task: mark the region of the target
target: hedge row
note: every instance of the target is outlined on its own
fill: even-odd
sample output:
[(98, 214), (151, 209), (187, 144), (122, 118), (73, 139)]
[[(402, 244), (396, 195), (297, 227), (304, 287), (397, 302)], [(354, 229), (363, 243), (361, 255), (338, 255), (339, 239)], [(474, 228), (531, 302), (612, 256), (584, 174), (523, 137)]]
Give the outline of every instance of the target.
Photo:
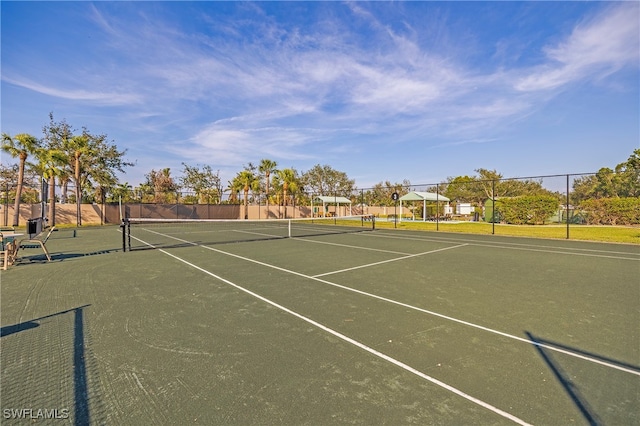
[(580, 207), (588, 224), (607, 225), (629, 225), (640, 224), (640, 198), (632, 197), (634, 198), (607, 198), (586, 200), (581, 203)]
[(528, 195), (519, 197), (505, 198), (496, 200), (496, 208), (500, 214), (500, 219), (510, 224), (543, 224), (552, 216), (558, 212), (559, 206), (559, 202), (557, 198), (549, 195)]

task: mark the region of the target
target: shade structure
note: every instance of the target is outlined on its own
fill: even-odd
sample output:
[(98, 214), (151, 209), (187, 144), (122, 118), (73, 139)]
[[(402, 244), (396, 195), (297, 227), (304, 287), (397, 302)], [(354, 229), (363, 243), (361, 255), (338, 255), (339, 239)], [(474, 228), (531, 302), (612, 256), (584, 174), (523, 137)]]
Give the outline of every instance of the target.
[(399, 198), (400, 202), (400, 219), (402, 216), (403, 202), (416, 201), (422, 201), (423, 205), (423, 216), (422, 220), (426, 222), (426, 201), (444, 202), (449, 203), (450, 199), (442, 195), (435, 193), (430, 192), (426, 192), (412, 191)]
[(352, 204), (351, 200), (345, 197), (339, 196), (316, 196), (312, 202), (312, 208), (314, 203), (322, 203), (322, 213), (326, 212), (327, 205), (336, 205), (336, 215), (338, 215), (340, 205), (349, 205), (349, 215), (352, 215), (351, 208), (351, 204)]

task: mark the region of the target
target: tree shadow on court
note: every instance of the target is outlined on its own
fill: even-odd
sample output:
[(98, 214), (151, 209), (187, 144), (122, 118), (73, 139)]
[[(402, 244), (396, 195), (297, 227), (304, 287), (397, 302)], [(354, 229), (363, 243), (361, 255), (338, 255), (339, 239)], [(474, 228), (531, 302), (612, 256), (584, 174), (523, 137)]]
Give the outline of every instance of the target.
[(640, 372), (639, 366), (617, 360), (587, 351), (544, 339), (538, 337), (529, 332), (524, 332), (527, 336), (557, 379), (561, 384), (586, 421), (591, 425), (599, 425), (604, 424), (595, 411), (590, 405), (587, 400), (581, 393), (579, 387), (570, 379), (570, 375), (561, 367), (559, 362), (555, 361), (553, 355), (553, 347), (568, 352), (604, 362), (634, 371)]
[[(84, 309), (91, 305), (85, 305), (44, 316), (20, 323), (1, 327), (0, 332), (1, 337), (5, 337), (20, 332), (40, 327), (42, 321), (59, 316), (73, 314), (73, 383), (74, 405), (74, 425), (86, 425), (92, 422), (89, 400), (89, 392), (87, 362), (86, 330), (84, 316)], [(95, 396), (96, 392), (91, 392)]]

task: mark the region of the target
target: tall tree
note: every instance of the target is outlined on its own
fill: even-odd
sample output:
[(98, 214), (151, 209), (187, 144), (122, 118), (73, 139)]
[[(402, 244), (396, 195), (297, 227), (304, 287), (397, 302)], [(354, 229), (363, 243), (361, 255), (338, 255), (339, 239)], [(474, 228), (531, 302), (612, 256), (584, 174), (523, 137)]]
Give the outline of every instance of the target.
[[(59, 121), (55, 121), (52, 111), (49, 115), (49, 123), (43, 127), (43, 132), (44, 136), (43, 141), (47, 149), (55, 150), (65, 152), (66, 147), (69, 145), (69, 141), (74, 135), (74, 130), (71, 125), (64, 120)], [(62, 190), (61, 197), (62, 203), (67, 202), (67, 186), (73, 175), (73, 171), (70, 165), (69, 159), (67, 159), (64, 167), (57, 171), (56, 175), (60, 182)]]
[(76, 135), (66, 140), (66, 144), (63, 145), (63, 149), (68, 153), (69, 163), (71, 169), (73, 173), (73, 177), (75, 186), (76, 210), (76, 221), (78, 227), (82, 225), (81, 213), (82, 193), (82, 187), (83, 183), (80, 178), (84, 177), (83, 170), (86, 169), (81, 162), (81, 157), (85, 157), (90, 163), (90, 159), (96, 155), (94, 148), (91, 144), (89, 136), (83, 132), (83, 135)]
[(151, 188), (153, 188), (154, 194), (154, 203), (164, 203), (168, 202), (170, 198), (169, 195), (174, 193), (180, 188), (175, 182), (171, 174), (170, 168), (165, 168), (159, 171), (153, 170), (148, 174), (146, 175), (147, 181), (147, 185)]
[(90, 133), (84, 128), (82, 134), (86, 134), (89, 139), (92, 148), (93, 156), (89, 158), (85, 157), (83, 161), (84, 166), (85, 186), (99, 185), (108, 191), (116, 185), (118, 181), (116, 172), (124, 173), (126, 167), (131, 167), (136, 164), (125, 160), (126, 150), (119, 150), (113, 141), (109, 141), (107, 135), (103, 134), (98, 135)]
[(45, 147), (41, 147), (36, 153), (36, 157), (38, 161), (38, 168), (42, 173), (43, 177), (48, 181), (48, 191), (49, 189), (48, 200), (49, 205), (48, 212), (48, 225), (52, 227), (56, 225), (56, 202), (55, 181), (57, 177), (64, 173), (64, 168), (67, 163), (67, 156), (62, 150)]
[(134, 196), (132, 186), (127, 182), (124, 183), (118, 183), (110, 190), (109, 195), (107, 201), (112, 202), (120, 202), (126, 203), (134, 201)]
[(391, 183), (390, 181), (380, 182), (366, 192), (364, 194), (365, 201), (368, 205), (375, 206), (382, 206), (393, 205), (392, 196), (394, 192), (399, 194), (401, 196), (406, 194), (411, 185), (410, 181), (405, 179), (402, 183)]
[(249, 163), (244, 170), (238, 173), (231, 183), (231, 190), (236, 192), (243, 191), (244, 195), (244, 218), (248, 220), (248, 200), (249, 190), (255, 192), (259, 190), (260, 181), (258, 176), (256, 176), (253, 170), (255, 168)]
[(107, 191), (117, 183), (116, 171), (123, 172), (125, 167), (134, 165), (122, 159), (126, 151), (119, 151), (115, 145), (109, 142), (104, 134), (93, 134), (83, 127), (82, 133), (69, 138), (63, 146), (69, 157), (75, 185), (76, 201), (78, 203), (77, 220), (78, 225), (81, 225), (80, 203), (83, 199), (83, 188), (92, 189), (98, 188), (100, 192)]
[(448, 182), (439, 187), (447, 197), (453, 200), (465, 202), (470, 202), (480, 206), (484, 205), (485, 200), (495, 197), (511, 197), (523, 195), (550, 194), (542, 186), (540, 182), (529, 179), (504, 179), (502, 175), (495, 170), (490, 170), (481, 168), (476, 170), (479, 176), (460, 176), (453, 178), (448, 178)]
[(13, 226), (19, 226), (19, 214), (20, 204), (24, 180), (24, 174), (26, 161), (29, 155), (33, 155), (41, 145), (41, 142), (35, 137), (25, 133), (17, 134), (16, 136), (12, 137), (5, 133), (2, 133), (2, 150), (6, 152), (13, 157), (19, 157), (19, 165), (18, 178), (14, 208)]
[(472, 203), (475, 205), (483, 205), (484, 201), (488, 198), (483, 186), (477, 177), (472, 177), (464, 175), (453, 178), (448, 178), (448, 182), (445, 186), (444, 191), (444, 195), (450, 199), (455, 201)]
[(183, 163), (183, 175), (180, 179), (182, 187), (193, 190), (197, 198), (198, 202), (209, 204), (212, 197), (215, 202), (219, 204), (222, 192), (219, 172), (214, 173), (209, 165), (204, 165), (201, 170), (198, 166), (193, 167)]
[(269, 188), (270, 178), (271, 174), (277, 170), (277, 162), (267, 159), (262, 159), (258, 167), (259, 172), (264, 176), (265, 182), (265, 188), (266, 204), (268, 208), (269, 203), (270, 187)]
[(575, 179), (573, 183), (572, 202), (578, 204), (584, 200), (594, 198), (615, 198), (640, 197), (640, 149), (636, 149), (625, 162), (618, 164), (614, 170), (607, 167), (601, 168), (596, 174), (585, 176)]
[(338, 194), (342, 196), (350, 196), (355, 188), (355, 181), (348, 178), (346, 173), (335, 170), (327, 165), (321, 166), (318, 164), (302, 175), (302, 181), (306, 189), (311, 192), (318, 195), (334, 195)]
[(66, 183), (72, 178), (75, 184), (76, 200), (78, 204), (77, 217), (77, 224), (81, 225), (80, 205), (84, 188), (95, 190), (94, 186), (98, 186), (101, 191), (108, 191), (117, 181), (116, 172), (123, 172), (125, 168), (134, 164), (124, 160), (125, 151), (119, 151), (115, 145), (107, 140), (107, 136), (103, 134), (94, 134), (83, 128), (81, 134), (75, 134), (75, 129), (64, 120), (60, 121), (54, 120), (53, 113), (49, 113), (49, 123), (43, 127), (44, 138), (49, 149), (54, 149), (64, 152), (67, 156), (66, 167), (60, 171), (59, 178), (63, 185), (62, 198), (66, 200)]
[(303, 187), (303, 183), (296, 170), (292, 168), (278, 169), (273, 178), (273, 186), (278, 192), (283, 194), (282, 199), (282, 204), (284, 207), (284, 215), (286, 219), (287, 213), (286, 207), (291, 196), (295, 197), (296, 195), (300, 193)]

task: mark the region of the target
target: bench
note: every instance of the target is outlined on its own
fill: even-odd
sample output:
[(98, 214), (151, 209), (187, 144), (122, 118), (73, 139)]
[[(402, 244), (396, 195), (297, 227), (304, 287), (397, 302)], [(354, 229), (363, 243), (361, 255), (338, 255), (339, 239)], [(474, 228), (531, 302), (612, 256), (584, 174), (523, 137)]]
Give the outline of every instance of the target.
[(47, 234), (43, 237), (44, 231), (35, 236), (20, 240), (16, 248), (16, 256), (19, 249), (34, 248), (41, 247), (49, 262), (51, 259), (50, 255), (46, 247), (46, 243), (50, 237), (53, 232), (56, 231), (56, 227), (54, 226), (49, 229)]

